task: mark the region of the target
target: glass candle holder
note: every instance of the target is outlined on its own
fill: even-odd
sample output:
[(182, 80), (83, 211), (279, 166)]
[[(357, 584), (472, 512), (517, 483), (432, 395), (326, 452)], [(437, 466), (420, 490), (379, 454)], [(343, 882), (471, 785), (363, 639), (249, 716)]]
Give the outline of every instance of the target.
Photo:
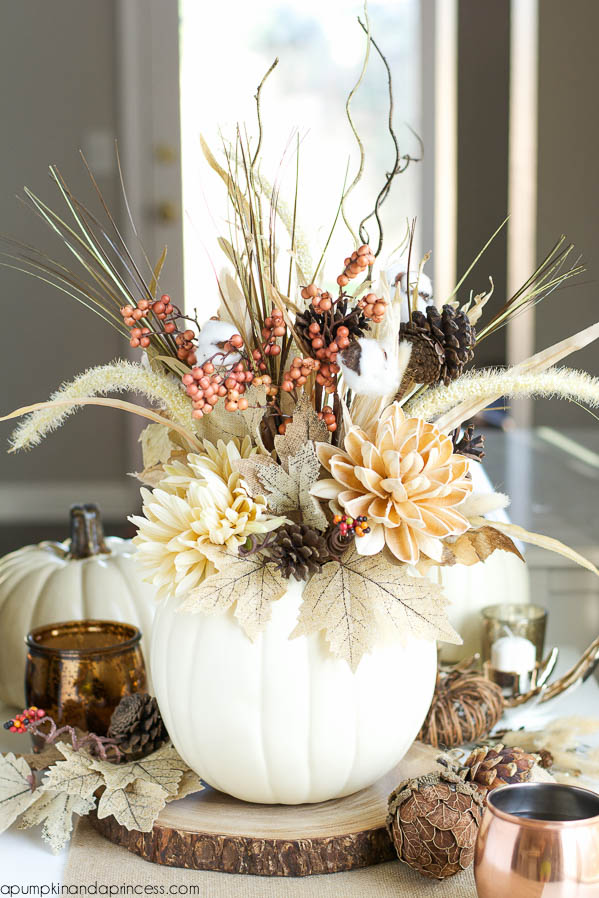
[(547, 614), (546, 608), (526, 603), (524, 604), (501, 604), (489, 606), (482, 609), (483, 626), (482, 641), (483, 662), (488, 662), (497, 670), (522, 674), (532, 671), (543, 659)]
[(111, 621), (83, 620), (57, 623), (35, 629), (26, 636), (27, 652), (25, 687), (27, 705), (41, 707), (59, 726), (67, 724), (98, 735), (106, 735), (112, 713), (124, 695), (147, 691), (145, 664), (140, 645), (141, 633), (135, 626)]

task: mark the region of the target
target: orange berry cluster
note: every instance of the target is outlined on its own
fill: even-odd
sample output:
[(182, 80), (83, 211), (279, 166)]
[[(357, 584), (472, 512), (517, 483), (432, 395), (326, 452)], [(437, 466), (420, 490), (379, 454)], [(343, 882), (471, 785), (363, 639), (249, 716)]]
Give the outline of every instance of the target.
[(365, 317), (370, 319), (375, 323), (380, 323), (384, 319), (386, 308), (386, 303), (384, 299), (378, 297), (373, 293), (369, 293), (359, 301), (358, 305), (363, 311)]
[[(283, 337), (286, 333), (286, 328), (283, 317), (282, 311), (275, 306), (272, 310), (271, 315), (265, 318), (262, 330), (262, 337), (264, 341), (262, 347), (263, 355), (270, 356), (276, 356), (280, 354), (282, 348), (276, 342), (276, 338)], [(260, 361), (257, 357), (255, 360)]]
[(312, 305), (317, 312), (327, 312), (331, 310), (333, 302), (330, 292), (324, 292), (316, 285), (312, 283), (303, 288), (301, 292), (302, 299), (303, 298), (311, 301)]
[[(130, 345), (135, 348), (140, 347), (146, 348), (150, 344), (149, 335), (152, 331), (147, 327), (140, 327), (140, 322), (152, 312), (160, 321), (166, 321), (168, 315), (173, 314), (174, 308), (168, 295), (164, 293), (159, 300), (153, 300), (141, 299), (134, 308), (130, 303), (120, 308), (120, 312), (126, 325), (132, 329), (131, 334)], [(173, 321), (168, 321), (163, 326), (165, 333), (174, 333), (177, 327)]]
[(363, 271), (375, 262), (375, 257), (369, 245), (365, 244), (343, 261), (345, 266), (343, 273), (337, 277), (337, 284), (343, 288)]
[(195, 345), (194, 343), (195, 335), (193, 330), (189, 329), (179, 334), (175, 338), (175, 342), (177, 346), (177, 358), (186, 363), (191, 367), (196, 363), (197, 359), (195, 352)]
[(29, 725), (46, 717), (46, 712), (42, 709), (40, 709), (35, 706), (31, 706), (18, 714), (12, 719), (4, 723), (4, 728), (13, 733), (26, 733)]
[(317, 383), (325, 388), (326, 392), (330, 394), (336, 392), (337, 386), (337, 379), (336, 375), (340, 372), (340, 366), (334, 362), (322, 362), (316, 377)]
[(183, 376), (182, 381), (188, 395), (192, 401), (193, 409), (192, 416), (198, 419), (211, 412), (216, 404), (223, 398), (225, 410), (229, 411), (244, 410), (248, 408), (248, 400), (243, 395), (246, 390), (246, 384), (250, 384), (254, 379), (254, 373), (245, 369), (243, 362), (239, 362), (232, 367), (231, 371), (223, 373), (216, 371), (212, 361), (207, 361), (203, 365), (195, 367), (190, 373)]
[(337, 423), (336, 416), (330, 406), (324, 406), (322, 410), (318, 414), (318, 419), (323, 420), (327, 427), (327, 430), (332, 433), (337, 429)]
[(321, 362), (310, 357), (301, 358), (296, 356), (292, 361), (289, 370), (284, 372), (281, 385), (281, 389), (286, 392), (291, 392), (294, 388), (302, 386), (306, 383), (308, 376), (313, 372), (318, 372), (321, 366)]

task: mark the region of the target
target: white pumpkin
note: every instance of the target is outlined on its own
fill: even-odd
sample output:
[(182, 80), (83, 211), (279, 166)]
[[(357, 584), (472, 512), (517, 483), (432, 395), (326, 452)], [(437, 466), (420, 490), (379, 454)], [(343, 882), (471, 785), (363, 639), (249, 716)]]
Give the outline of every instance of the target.
[(177, 613), (178, 599), (163, 600), (158, 609), (152, 633), (151, 664), (154, 689), (167, 728), (178, 753), (209, 785), (248, 802), (294, 804), (339, 798), (369, 786), (399, 762), (415, 739), (430, 705), (436, 678), (437, 661), (436, 642), (410, 639), (404, 647), (396, 644), (379, 647), (363, 658), (354, 674), (345, 661), (333, 658), (321, 634), (288, 639), (296, 624), (304, 584), (291, 579), (287, 593), (273, 605), (271, 621), (253, 643), (243, 632), (231, 611), (220, 615)]
[[(450, 622), (463, 639), (463, 645), (441, 644), (440, 651), (442, 660), (453, 663), (471, 656), (482, 649), (482, 620), (480, 612), (483, 607), (505, 602), (525, 603), (530, 601), (530, 580), (526, 564), (513, 554), (498, 549), (483, 562), (471, 566), (457, 565), (440, 569), (440, 582), (450, 602), (447, 611)], [(493, 488), (483, 466), (474, 461), (470, 466), (476, 493), (490, 493)], [(488, 516), (507, 522), (508, 518), (505, 512), (499, 512)], [(433, 579), (439, 574), (435, 572)]]
[[(139, 627), (143, 634), (149, 636), (155, 611), (154, 588), (143, 582), (133, 561), (135, 550), (130, 541), (114, 537), (103, 537), (101, 521), (96, 506), (75, 506), (71, 511), (71, 540), (64, 543), (45, 542), (24, 547), (0, 559), (0, 700), (13, 707), (24, 706), (24, 678), (26, 655), (24, 638), (31, 629), (51, 623), (79, 619), (105, 619), (130, 623)], [(142, 643), (149, 674), (148, 640)]]

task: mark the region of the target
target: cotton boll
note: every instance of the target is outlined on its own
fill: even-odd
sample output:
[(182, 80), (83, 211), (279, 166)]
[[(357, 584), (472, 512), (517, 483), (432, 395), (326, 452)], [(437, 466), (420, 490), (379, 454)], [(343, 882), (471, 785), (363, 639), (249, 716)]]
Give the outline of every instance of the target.
[[(399, 287), (401, 302), (401, 322), (408, 321), (410, 317), (410, 310), (408, 292), (407, 262), (405, 260), (386, 272), (386, 276), (392, 288)], [(425, 312), (427, 306), (433, 302), (433, 286), (429, 277), (423, 271), (419, 276), (417, 268), (411, 268), (409, 281), (412, 286), (418, 281), (418, 310)]]
[(376, 340), (362, 337), (351, 343), (349, 347), (340, 353), (338, 357), (345, 382), (354, 393), (359, 395), (380, 396), (394, 393), (398, 390), (401, 378), (401, 370), (398, 364), (397, 355), (388, 351), (384, 346)]
[[(195, 352), (199, 366), (218, 353), (222, 352), (224, 343), (228, 341), (237, 331), (236, 327), (229, 322), (215, 319), (209, 319), (201, 328), (198, 338)], [(227, 364), (235, 364), (240, 361), (241, 357), (238, 353), (231, 353), (227, 355)]]

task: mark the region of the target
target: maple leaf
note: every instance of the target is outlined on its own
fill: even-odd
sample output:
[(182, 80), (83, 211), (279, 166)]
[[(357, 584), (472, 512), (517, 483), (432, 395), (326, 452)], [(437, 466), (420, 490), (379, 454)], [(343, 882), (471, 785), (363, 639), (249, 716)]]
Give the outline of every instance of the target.
[(85, 799), (90, 798), (98, 788), (105, 783), (100, 773), (93, 768), (93, 759), (82, 751), (76, 751), (69, 745), (65, 743), (57, 743), (57, 747), (64, 757), (65, 761), (60, 761), (50, 767), (41, 788), (44, 791), (64, 793)]
[(18, 829), (25, 829), (43, 823), (42, 838), (48, 843), (55, 854), (59, 853), (68, 841), (73, 828), (73, 814), (86, 815), (95, 807), (95, 798), (85, 798), (63, 792), (44, 791), (29, 808), (19, 822)]
[(295, 455), (287, 457), (287, 467), (278, 464), (269, 456), (254, 456), (237, 464), (237, 468), (246, 479), (251, 492), (257, 493), (255, 489), (266, 496), (269, 510), (275, 514), (281, 515), (298, 516), (303, 523), (318, 530), (324, 530), (327, 526), (327, 519), (318, 500), (309, 492), (320, 476), (320, 464), (313, 443), (309, 441), (300, 447)]
[(141, 780), (157, 784), (172, 796), (177, 796), (179, 789), (179, 783), (184, 773), (189, 770), (188, 766), (181, 758), (172, 744), (168, 744), (139, 760), (121, 764), (116, 764), (98, 759), (93, 759), (91, 767), (102, 774), (107, 788), (114, 789), (124, 788), (136, 780)]
[(330, 435), (326, 425), (323, 420), (319, 419), (308, 395), (304, 393), (294, 408), (292, 420), (287, 424), (284, 435), (277, 434), (274, 439), (275, 448), (281, 464), (284, 470), (288, 470), (288, 462), (289, 458), (297, 455), (304, 445), (311, 442), (330, 442)]
[(24, 759), (17, 757), (11, 752), (5, 755), (0, 755), (0, 833), (4, 832), (16, 819), (16, 818), (32, 804), (38, 794), (32, 788), (33, 781), (31, 769)]
[(236, 602), (235, 615), (247, 636), (253, 640), (264, 628), (271, 617), (272, 603), (284, 595), (288, 587), (288, 582), (276, 569), (271, 561), (259, 554), (243, 557), (226, 550), (221, 550), (221, 560), (217, 566), (219, 570), (204, 580), (200, 586), (191, 591), (188, 597), (179, 607), (180, 612), (215, 614), (224, 612)]
[(225, 410), (223, 402), (219, 402), (214, 408), (210, 416), (204, 416), (198, 426), (199, 435), (211, 442), (216, 443), (220, 440), (227, 441), (235, 437), (241, 439), (249, 435), (255, 443), (262, 444), (259, 432), (261, 422), (266, 410), (267, 388), (263, 386), (250, 386), (243, 395), (248, 401), (248, 408), (244, 410), (238, 410), (233, 413)]
[(101, 796), (98, 806), (97, 816), (101, 819), (112, 815), (118, 823), (124, 826), (129, 830), (135, 830), (143, 832), (150, 832), (157, 817), (165, 805), (168, 794), (163, 788), (155, 783), (142, 780), (136, 780), (123, 788), (111, 789), (107, 787)]
[(294, 637), (324, 630), (333, 655), (347, 660), (352, 670), (356, 669), (363, 655), (371, 650), (381, 631), (391, 631), (403, 641), (411, 637), (460, 643), (461, 639), (448, 622), (445, 609), (448, 602), (440, 587), (425, 578), (408, 576), (407, 566), (390, 560), (384, 552), (369, 556), (359, 555), (354, 544), (340, 560), (328, 562), (319, 573), (313, 576), (306, 586), (297, 626), (290, 636)]

